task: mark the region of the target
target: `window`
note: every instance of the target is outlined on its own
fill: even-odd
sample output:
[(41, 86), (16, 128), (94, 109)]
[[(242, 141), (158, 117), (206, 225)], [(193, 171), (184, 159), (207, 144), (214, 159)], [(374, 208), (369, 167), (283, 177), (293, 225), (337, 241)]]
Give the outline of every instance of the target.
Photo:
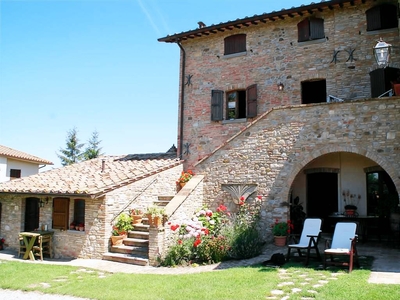
[(61, 229), (65, 230), (68, 228), (69, 208), (69, 198), (54, 198), (53, 201), (53, 223), (52, 228), (55, 229)]
[(324, 32), (324, 20), (320, 18), (307, 18), (297, 24), (298, 30), (298, 42), (302, 42), (319, 39), (323, 39), (325, 37)]
[(233, 35), (225, 38), (224, 43), (224, 55), (228, 55), (236, 53), (245, 52), (246, 52), (246, 35), (244, 34), (236, 34), (238, 35)]
[(86, 223), (85, 222), (85, 200), (79, 199), (75, 199), (74, 202), (74, 220), (73, 220), (77, 225)]
[(398, 24), (397, 17), (397, 6), (390, 4), (384, 4), (377, 6), (373, 7), (366, 11), (367, 25), (367, 31), (382, 30), (382, 29), (397, 28)]
[[(226, 120), (249, 118), (257, 116), (257, 85), (255, 84), (250, 86), (245, 90), (239, 90), (231, 91), (226, 94), (225, 115)], [(220, 90), (212, 90), (211, 105), (211, 121), (220, 121), (224, 119), (224, 100), (223, 96), (224, 92)]]
[(10, 169), (10, 177), (11, 181), (13, 179), (21, 178), (21, 170), (17, 169)]

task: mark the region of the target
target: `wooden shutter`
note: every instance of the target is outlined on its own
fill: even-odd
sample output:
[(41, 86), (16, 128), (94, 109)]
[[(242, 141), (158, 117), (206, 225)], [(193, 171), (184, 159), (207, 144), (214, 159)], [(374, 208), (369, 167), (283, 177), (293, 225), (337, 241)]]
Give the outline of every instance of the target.
[(224, 55), (227, 55), (236, 53), (245, 52), (246, 50), (246, 35), (244, 34), (236, 34), (238, 35), (233, 35), (225, 38), (224, 43), (225, 46)]
[(395, 28), (398, 26), (397, 13), (397, 6), (390, 4), (384, 4), (377, 6), (373, 7), (366, 11), (367, 25), (367, 31), (371, 31), (384, 29)]
[(54, 198), (53, 201), (53, 226), (52, 224), (53, 229), (61, 229), (66, 230), (68, 227), (69, 207), (69, 198)]
[(309, 32), (310, 32), (309, 25), (309, 19), (304, 19), (304, 20), (300, 22), (297, 24), (298, 30), (298, 42), (308, 41), (310, 39), (310, 35)]
[(250, 86), (246, 89), (247, 101), (247, 117), (250, 118), (257, 116), (257, 85), (255, 84)]
[(211, 101), (211, 120), (214, 121), (221, 121), (223, 118), (223, 94), (224, 92), (220, 90), (212, 90)]
[(320, 18), (311, 18), (310, 21), (310, 39), (313, 40), (317, 39), (321, 39), (325, 37), (324, 32), (324, 20)]

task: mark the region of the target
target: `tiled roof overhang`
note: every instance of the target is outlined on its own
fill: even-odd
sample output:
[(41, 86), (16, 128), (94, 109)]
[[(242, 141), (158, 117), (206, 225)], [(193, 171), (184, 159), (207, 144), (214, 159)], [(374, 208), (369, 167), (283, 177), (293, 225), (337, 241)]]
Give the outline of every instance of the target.
[[(308, 5), (303, 5), (299, 7), (288, 9), (284, 9), (277, 12), (266, 13), (245, 18), (209, 26), (173, 35), (169, 35), (166, 37), (157, 39), (160, 42), (175, 43), (190, 39), (193, 39), (199, 37), (207, 36), (221, 32), (253, 26), (257, 25), (261, 23), (273, 22), (277, 20), (283, 20), (286, 18), (292, 18), (296, 16), (306, 16), (318, 11), (321, 12), (325, 9), (332, 10), (336, 8), (342, 8), (346, 2), (353, 6), (359, 1), (334, 0), (332, 1), (322, 1), (319, 3), (312, 3)], [(362, 4), (368, 0), (361, 0)]]

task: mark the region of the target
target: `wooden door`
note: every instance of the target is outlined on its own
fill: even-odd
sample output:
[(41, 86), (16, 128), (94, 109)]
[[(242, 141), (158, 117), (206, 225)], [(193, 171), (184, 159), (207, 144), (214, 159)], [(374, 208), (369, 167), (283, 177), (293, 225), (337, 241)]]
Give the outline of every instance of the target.
[(26, 198), (25, 217), (25, 224), (24, 231), (32, 231), (39, 228), (39, 198), (30, 197)]

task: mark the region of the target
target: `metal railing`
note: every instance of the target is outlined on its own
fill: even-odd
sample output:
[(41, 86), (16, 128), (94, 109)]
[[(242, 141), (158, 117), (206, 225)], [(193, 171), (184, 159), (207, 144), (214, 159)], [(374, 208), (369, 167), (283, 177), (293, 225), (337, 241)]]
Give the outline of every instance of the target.
[(327, 97), (327, 101), (328, 103), (337, 102), (344, 102), (344, 100), (340, 98), (336, 97), (332, 95), (328, 95)]
[(387, 93), (389, 97), (392, 97), (393, 95), (393, 89), (391, 89), (389, 90), (377, 97), (378, 98), (380, 98), (386, 95)]

